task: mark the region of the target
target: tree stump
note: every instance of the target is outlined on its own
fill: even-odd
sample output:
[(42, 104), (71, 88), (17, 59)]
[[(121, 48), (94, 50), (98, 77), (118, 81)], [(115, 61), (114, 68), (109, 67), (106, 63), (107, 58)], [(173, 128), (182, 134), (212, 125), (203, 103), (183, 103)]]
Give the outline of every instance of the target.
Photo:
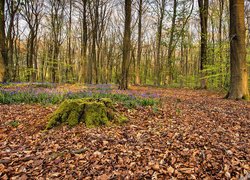
[(81, 122), (85, 123), (86, 127), (90, 128), (95, 127), (106, 125), (109, 125), (113, 123), (118, 124), (122, 124), (126, 122), (127, 118), (121, 115), (117, 112), (113, 106), (111, 99), (107, 98), (98, 99), (88, 98), (82, 98), (84, 99), (66, 100), (65, 100), (53, 114), (49, 117), (49, 121), (46, 127), (46, 129), (50, 129), (61, 124), (66, 124), (72, 127), (80, 123)]

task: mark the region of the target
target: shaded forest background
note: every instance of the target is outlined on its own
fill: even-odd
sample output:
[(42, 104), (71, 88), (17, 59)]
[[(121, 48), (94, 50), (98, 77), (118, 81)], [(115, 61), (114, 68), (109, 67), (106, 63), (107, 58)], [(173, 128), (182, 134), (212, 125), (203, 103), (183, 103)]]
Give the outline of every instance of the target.
[[(7, 0), (5, 4), (5, 14), (6, 53), (8, 60), (6, 67), (6, 81), (25, 82), (48, 82), (61, 83), (78, 82), (90, 84), (95, 83), (120, 83), (122, 68), (123, 42), (125, 14), (124, 2), (120, 0), (98, 0), (94, 1), (82, 0), (65, 0), (57, 1), (51, 0), (17, 1)], [(230, 82), (230, 48), (229, 27), (230, 21), (228, 0), (210, 0), (208, 10), (207, 56), (201, 69), (200, 40), (201, 35), (199, 7), (197, 1), (185, 0), (134, 0), (132, 4), (131, 29), (131, 51), (129, 59), (129, 83), (141, 85), (160, 85), (172, 87), (199, 87), (201, 79), (205, 79), (207, 88), (221, 88), (228, 89)], [(247, 50), (250, 50), (250, 30), (250, 3), (245, 1), (245, 12), (247, 32)], [(247, 60), (249, 69), (250, 58), (248, 53)]]

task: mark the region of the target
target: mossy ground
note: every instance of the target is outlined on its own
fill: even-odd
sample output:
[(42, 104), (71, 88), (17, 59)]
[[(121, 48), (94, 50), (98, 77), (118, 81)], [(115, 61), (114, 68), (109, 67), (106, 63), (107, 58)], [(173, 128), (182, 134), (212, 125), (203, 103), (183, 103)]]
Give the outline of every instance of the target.
[(66, 124), (72, 127), (82, 122), (88, 127), (95, 127), (99, 126), (108, 125), (112, 123), (121, 124), (127, 122), (127, 118), (123, 116), (122, 116), (117, 112), (115, 110), (112, 104), (112, 103), (111, 99), (107, 98), (100, 99), (86, 98), (82, 98), (84, 99), (66, 100), (64, 101), (54, 113), (50, 116), (49, 121), (46, 127), (46, 129), (50, 129), (61, 124)]

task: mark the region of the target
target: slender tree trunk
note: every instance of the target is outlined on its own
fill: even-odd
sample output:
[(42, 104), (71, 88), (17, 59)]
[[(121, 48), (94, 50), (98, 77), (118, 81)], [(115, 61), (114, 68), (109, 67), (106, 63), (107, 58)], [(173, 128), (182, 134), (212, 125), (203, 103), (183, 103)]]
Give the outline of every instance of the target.
[(201, 38), (200, 55), (200, 64), (201, 82), (201, 88), (203, 89), (207, 88), (204, 69), (205, 64), (206, 66), (207, 60), (207, 33), (208, 15), (208, 8), (209, 0), (198, 0), (200, 14), (200, 18), (201, 34)]
[(154, 84), (159, 86), (161, 82), (161, 51), (162, 32), (163, 25), (163, 21), (165, 14), (165, 0), (162, 0), (160, 10), (160, 16), (158, 20), (157, 38), (156, 51), (157, 51), (156, 54), (155, 71), (155, 79)]
[(98, 76), (97, 59), (97, 51), (96, 51), (98, 32), (99, 26), (98, 28), (99, 20), (99, 0), (95, 0), (97, 1), (93, 1), (93, 8), (92, 5), (91, 7), (92, 3), (90, 0), (89, 2), (90, 18), (92, 26), (92, 36), (91, 52), (90, 57), (88, 63), (88, 83), (91, 84), (92, 84), (93, 78), (93, 71), (94, 69), (94, 74), (95, 82), (98, 83)]
[(128, 88), (128, 82), (130, 58), (131, 44), (131, 10), (132, 0), (125, 0), (125, 25), (124, 29), (123, 46), (123, 54), (122, 67), (122, 71), (120, 84), (119, 89), (120, 89), (124, 90)]
[(138, 50), (137, 54), (136, 71), (136, 83), (137, 85), (141, 83), (140, 73), (141, 67), (140, 69), (141, 65), (141, 61), (142, 45), (142, 10), (143, 0), (139, 0), (139, 5), (138, 16), (139, 20), (138, 25), (138, 48), (137, 46)]
[(222, 87), (223, 85), (223, 66), (222, 68), (223, 60), (223, 54), (222, 50), (223, 52), (222, 39), (222, 28), (223, 18), (224, 4), (224, 0), (219, 0), (219, 5), (220, 9), (219, 16), (219, 62), (220, 66), (219, 73), (220, 71), (219, 82), (219, 87)]
[(28, 68), (27, 77), (27, 81), (34, 81), (33, 77), (34, 75), (34, 71), (33, 64), (34, 60), (35, 46), (34, 48), (35, 40), (35, 35), (32, 29), (29, 36), (28, 45), (27, 43), (27, 48), (28, 50), (26, 59), (27, 63), (27, 70)]
[(17, 76), (18, 78), (19, 76), (19, 65), (20, 53), (19, 55), (20, 51), (20, 37), (18, 29), (19, 29), (19, 14), (16, 19), (16, 25), (15, 30), (16, 28), (16, 33), (14, 41), (14, 52), (15, 62), (13, 76), (13, 80), (14, 82), (18, 80)]
[[(33, 81), (37, 81), (39, 77), (38, 62), (37, 55), (38, 57), (38, 46), (39, 48), (38, 43), (38, 39), (36, 35), (34, 42), (34, 55), (33, 59), (34, 65), (33, 69), (34, 69), (32, 77), (33, 79)], [(37, 33), (36, 34), (37, 36)]]
[(11, 81), (12, 80), (13, 80), (14, 67), (14, 63), (13, 59), (14, 55), (14, 42), (15, 34), (13, 33), (14, 31), (14, 22), (16, 14), (19, 8), (20, 1), (6, 1), (7, 4), (8, 20), (9, 18), (7, 31), (6, 38), (6, 51), (8, 58), (7, 58), (8, 60), (6, 64), (6, 78)]
[(247, 70), (246, 53), (245, 31), (244, 6), (244, 0), (230, 0), (230, 65), (231, 65), (230, 69), (231, 73), (230, 84), (230, 89), (228, 93), (227, 97), (231, 99), (246, 99), (249, 97), (248, 84), (248, 74)]
[(87, 0), (82, 0), (83, 2), (83, 6), (82, 23), (82, 30), (81, 47), (81, 57), (82, 55), (81, 69), (80, 77), (79, 79), (81, 83), (84, 79), (84, 82), (87, 82), (87, 75), (86, 70), (88, 69), (84, 68), (87, 66), (87, 52), (88, 34), (87, 17)]
[(5, 77), (6, 68), (7, 56), (5, 46), (5, 17), (4, 12), (5, 0), (0, 0), (0, 83), (5, 81), (6, 80)]
[(189, 48), (186, 44), (185, 47), (185, 72), (184, 70), (185, 74), (186, 86), (188, 83), (188, 66), (189, 52)]
[(66, 81), (71, 82), (73, 77), (72, 56), (72, 50), (71, 46), (72, 42), (71, 43), (72, 39), (72, 0), (70, 0), (69, 3), (69, 17), (68, 34), (68, 62), (66, 70)]
[(100, 1), (98, 0), (96, 0), (95, 8), (94, 21), (93, 37), (92, 52), (92, 59), (94, 67), (95, 77), (95, 83), (97, 84), (99, 83), (98, 66), (98, 55), (96, 50), (97, 42), (98, 32), (99, 26), (98, 28), (99, 22), (99, 5)]
[(146, 59), (144, 70), (144, 85), (148, 84), (147, 83), (148, 71), (149, 65), (150, 51), (151, 50), (146, 50), (146, 54), (145, 61)]
[(168, 84), (171, 84), (173, 80), (173, 61), (172, 56), (174, 49), (173, 47), (174, 35), (176, 24), (177, 8), (177, 2), (178, 4), (177, 0), (174, 0), (173, 9), (172, 23), (171, 27), (170, 38), (168, 46), (168, 53), (167, 57), (169, 73), (168, 76), (169, 74)]

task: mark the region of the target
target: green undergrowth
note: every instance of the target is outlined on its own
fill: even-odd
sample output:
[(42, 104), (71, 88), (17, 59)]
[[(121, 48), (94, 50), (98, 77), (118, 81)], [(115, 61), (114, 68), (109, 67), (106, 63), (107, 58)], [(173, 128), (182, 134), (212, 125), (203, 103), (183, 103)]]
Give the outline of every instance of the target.
[(150, 97), (145, 98), (136, 96), (121, 94), (98, 93), (88, 92), (84, 92), (86, 91), (73, 93), (72, 92), (66, 93), (50, 93), (31, 91), (33, 90), (27, 91), (10, 91), (0, 90), (0, 103), (3, 104), (18, 104), (22, 103), (29, 104), (40, 104), (44, 105), (53, 104), (58, 104), (68, 99), (75, 99), (88, 98), (90, 97), (96, 99), (105, 98), (109, 98), (114, 102), (120, 103), (126, 107), (130, 108), (134, 108), (142, 106), (157, 106), (159, 103), (159, 99), (153, 98), (148, 98)]
[(17, 120), (12, 120), (14, 121), (11, 121), (7, 124), (10, 125), (12, 127), (17, 128), (20, 124), (21, 123)]
[(79, 123), (83, 123), (89, 128), (97, 127), (102, 126), (107, 126), (111, 124), (123, 124), (127, 122), (127, 118), (121, 115), (117, 112), (113, 106), (112, 100), (108, 98), (97, 99), (89, 98), (84, 98), (80, 99), (77, 99), (65, 100), (59, 107), (49, 118), (48, 125), (47, 123), (46, 129), (50, 129), (57, 126), (61, 124), (66, 124), (71, 127), (73, 127), (79, 124)]

